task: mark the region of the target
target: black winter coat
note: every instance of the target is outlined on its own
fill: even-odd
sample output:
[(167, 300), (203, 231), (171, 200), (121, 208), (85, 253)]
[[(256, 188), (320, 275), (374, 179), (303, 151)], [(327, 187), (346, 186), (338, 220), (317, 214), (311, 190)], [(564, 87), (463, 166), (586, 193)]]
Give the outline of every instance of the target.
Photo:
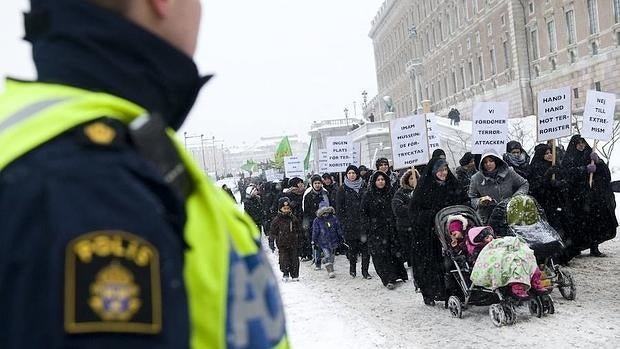
[(337, 191), (335, 203), (336, 215), (339, 219), (343, 227), (345, 240), (349, 241), (361, 239), (362, 234), (362, 229), (361, 204), (362, 194), (364, 189), (362, 187), (358, 193), (353, 189), (343, 184)]
[(560, 233), (564, 235), (564, 208), (566, 204), (566, 195), (567, 185), (563, 177), (559, 166), (552, 166), (550, 162), (544, 160), (544, 155), (546, 151), (550, 149), (547, 145), (537, 146), (534, 156), (530, 165), (530, 193), (537, 201), (544, 210), (550, 224)]
[(440, 299), (445, 299), (445, 289), (443, 273), (443, 261), (441, 247), (434, 225), (434, 217), (439, 210), (449, 206), (463, 204), (467, 205), (469, 201), (463, 189), (450, 171), (445, 182), (440, 183), (431, 170), (438, 159), (432, 159), (426, 167), (425, 172), (412, 196), (409, 206), (409, 212), (413, 226), (413, 252), (414, 274), (423, 295)]
[(589, 177), (586, 167), (590, 162), (591, 147), (587, 146), (581, 153), (576, 148), (576, 142), (582, 136), (576, 135), (571, 138), (562, 165), (568, 183), (567, 198), (567, 210), (568, 224), (566, 228), (570, 241), (569, 246), (577, 250), (581, 250), (589, 248), (591, 244), (601, 242), (612, 239), (616, 236), (617, 220), (615, 216), (615, 197), (610, 185), (611, 177), (609, 169), (602, 160), (596, 164), (596, 170), (593, 176), (593, 186), (589, 186)]
[[(380, 171), (376, 171), (371, 178), (369, 188), (362, 197), (361, 204), (362, 231), (368, 233), (368, 241), (371, 254), (379, 254), (389, 252), (395, 241), (394, 221), (391, 208), (392, 194), (389, 177)], [(386, 180), (386, 185), (383, 189), (378, 189), (375, 184), (375, 178), (382, 175)]]
[(263, 222), (264, 215), (262, 201), (259, 196), (250, 197), (245, 199), (244, 205), (244, 209), (247, 214), (251, 217), (257, 226), (262, 226)]
[(293, 214), (286, 214), (279, 212), (272, 221), (270, 225), (269, 236), (270, 242), (274, 241), (280, 250), (291, 250), (296, 249), (299, 245), (300, 238), (302, 234), (299, 221)]
[(395, 193), (391, 204), (393, 213), (396, 219), (396, 227), (398, 231), (406, 230), (411, 227), (411, 222), (409, 216), (409, 204), (413, 190), (410, 186), (401, 186)]

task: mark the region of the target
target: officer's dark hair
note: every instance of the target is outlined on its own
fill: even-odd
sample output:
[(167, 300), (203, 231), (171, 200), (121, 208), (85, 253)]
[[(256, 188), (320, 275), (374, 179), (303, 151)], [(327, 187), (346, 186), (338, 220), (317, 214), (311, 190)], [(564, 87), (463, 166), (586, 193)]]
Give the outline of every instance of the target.
[(129, 8), (131, 1), (125, 0), (87, 0), (99, 6), (114, 12), (121, 14), (125, 14)]

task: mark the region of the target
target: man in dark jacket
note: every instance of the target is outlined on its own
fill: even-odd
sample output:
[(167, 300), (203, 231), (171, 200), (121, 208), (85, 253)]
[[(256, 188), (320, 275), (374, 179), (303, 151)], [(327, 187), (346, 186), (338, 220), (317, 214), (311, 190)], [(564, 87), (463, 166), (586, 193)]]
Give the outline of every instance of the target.
[(257, 227), (259, 231), (262, 231), (261, 226), (263, 223), (263, 218), (264, 216), (262, 200), (259, 195), (259, 191), (255, 186), (251, 185), (246, 188), (246, 198), (244, 202), (244, 209), (247, 214), (252, 218)]
[(329, 173), (324, 173), (322, 176), (323, 187), (326, 191), (327, 190), (330, 203), (332, 205), (335, 201), (336, 194), (338, 186), (334, 181), (332, 175)]
[(475, 164), (474, 155), (470, 152), (466, 152), (459, 161), (460, 166), (455, 170), (455, 172), (457, 179), (466, 192), (468, 191), (472, 176), (477, 172)]

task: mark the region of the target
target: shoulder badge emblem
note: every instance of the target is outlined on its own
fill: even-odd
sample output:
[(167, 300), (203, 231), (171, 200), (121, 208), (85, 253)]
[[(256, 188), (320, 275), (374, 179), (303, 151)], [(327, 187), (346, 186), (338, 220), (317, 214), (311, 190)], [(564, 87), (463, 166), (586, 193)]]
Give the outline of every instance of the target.
[(115, 332), (153, 334), (159, 333), (161, 329), (161, 294), (159, 260), (158, 252), (154, 246), (138, 236), (122, 231), (99, 231), (82, 235), (72, 241), (67, 245), (65, 257), (65, 330), (70, 333)]

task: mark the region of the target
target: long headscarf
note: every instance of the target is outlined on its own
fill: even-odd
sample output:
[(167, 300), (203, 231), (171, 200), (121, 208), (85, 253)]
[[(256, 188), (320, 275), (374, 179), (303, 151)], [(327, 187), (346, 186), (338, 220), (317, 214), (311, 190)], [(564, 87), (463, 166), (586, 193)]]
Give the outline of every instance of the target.
[[(590, 154), (592, 151), (592, 149), (581, 135), (577, 134), (572, 137), (566, 150), (565, 156), (562, 161), (562, 167), (569, 168), (581, 166), (585, 166), (590, 163)], [(582, 140), (585, 144), (585, 149), (581, 152), (576, 149), (576, 145), (579, 140)]]

